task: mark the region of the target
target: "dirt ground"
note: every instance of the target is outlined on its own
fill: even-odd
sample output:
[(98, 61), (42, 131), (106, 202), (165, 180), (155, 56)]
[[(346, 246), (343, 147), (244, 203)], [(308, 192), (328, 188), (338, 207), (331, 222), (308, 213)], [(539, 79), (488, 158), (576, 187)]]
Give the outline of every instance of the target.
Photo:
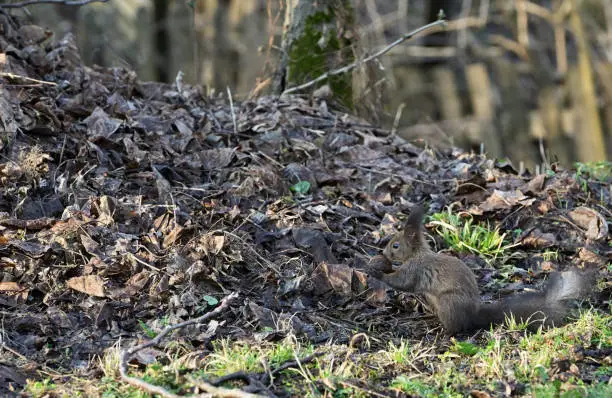
[[(400, 339), (453, 341), (444, 336), (435, 318), (425, 315), (417, 298), (388, 290), (360, 271), (369, 258), (378, 253), (414, 203), (428, 202), (430, 213), (451, 211), (500, 228), (514, 246), (501, 258), (488, 261), (474, 254), (456, 253), (475, 271), (485, 300), (539, 286), (549, 272), (578, 266), (599, 270), (598, 284), (590, 303), (595, 310), (609, 315), (612, 201), (609, 175), (570, 171), (554, 165), (545, 174), (519, 173), (510, 163), (456, 150), (441, 151), (418, 142), (410, 143), (353, 116), (329, 110), (326, 103), (306, 97), (261, 98), (239, 102), (204, 95), (202, 89), (177, 81), (173, 84), (142, 82), (130, 70), (91, 68), (82, 65), (72, 37), (54, 39), (38, 26), (22, 25), (0, 13), (1, 129), (0, 156), (0, 394), (17, 394), (29, 380), (55, 379), (79, 372), (96, 381), (101, 371), (90, 370), (91, 361), (119, 342), (126, 348), (147, 338), (147, 329), (157, 330), (205, 314), (231, 292), (239, 294), (211, 323), (187, 326), (171, 338), (201, 350), (211, 350), (212, 342), (220, 339), (274, 342), (290, 335), (313, 346), (350, 345), (360, 332), (375, 337), (374, 347)], [(611, 340), (590, 357), (609, 367)], [(448, 247), (430, 226), (430, 238), (438, 251)], [(261, 394), (293, 395), (275, 384)], [(552, 260), (541, 253), (556, 253)]]

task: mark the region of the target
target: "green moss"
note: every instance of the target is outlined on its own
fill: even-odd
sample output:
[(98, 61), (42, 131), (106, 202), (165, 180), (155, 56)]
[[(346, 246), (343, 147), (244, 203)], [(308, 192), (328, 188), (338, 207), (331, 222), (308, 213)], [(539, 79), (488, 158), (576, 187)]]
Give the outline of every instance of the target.
[[(337, 62), (330, 62), (334, 60), (340, 60), (343, 65), (350, 64), (354, 59), (350, 47), (350, 41), (339, 37), (337, 29), (333, 27), (333, 22), (338, 18), (333, 9), (329, 9), (325, 12), (321, 11), (313, 14), (306, 18), (304, 30), (301, 36), (292, 43), (288, 64), (289, 68), (288, 82), (290, 86), (304, 83), (340, 66)], [(337, 99), (345, 105), (352, 109), (352, 77), (350, 73), (329, 77), (327, 82), (323, 81), (320, 85), (327, 83)], [(350, 20), (344, 22), (349, 26), (354, 22)]]

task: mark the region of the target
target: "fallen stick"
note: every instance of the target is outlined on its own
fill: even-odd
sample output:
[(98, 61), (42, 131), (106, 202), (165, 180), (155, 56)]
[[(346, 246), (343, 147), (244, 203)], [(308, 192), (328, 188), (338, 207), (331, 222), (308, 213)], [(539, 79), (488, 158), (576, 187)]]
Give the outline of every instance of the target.
[[(121, 351), (119, 369), (121, 379), (132, 386), (139, 388), (153, 394), (158, 394), (163, 397), (170, 398), (178, 398), (180, 396), (169, 391), (162, 387), (151, 384), (139, 378), (128, 375), (128, 364), (133, 355), (138, 352), (152, 346), (158, 345), (164, 337), (174, 330), (182, 328), (190, 325), (202, 323), (207, 320), (219, 314), (226, 309), (233, 300), (238, 297), (238, 293), (234, 292), (222, 299), (221, 303), (213, 310), (197, 318), (192, 319), (164, 328), (156, 337), (149, 341)], [(234, 395), (223, 395), (220, 390), (214, 392), (215, 396), (237, 397), (236, 392), (231, 393)], [(210, 392), (206, 394), (196, 395), (191, 397), (209, 397), (213, 396)], [(242, 395), (244, 398), (248, 395)]]

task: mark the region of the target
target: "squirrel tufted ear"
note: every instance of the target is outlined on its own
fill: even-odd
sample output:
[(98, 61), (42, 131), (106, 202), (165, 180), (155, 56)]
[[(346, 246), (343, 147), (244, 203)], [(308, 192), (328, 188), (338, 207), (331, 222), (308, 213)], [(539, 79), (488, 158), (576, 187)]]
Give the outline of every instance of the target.
[(404, 233), (406, 236), (413, 235), (417, 232), (422, 230), (423, 225), (423, 221), (425, 214), (426, 210), (424, 206), (421, 204), (414, 207), (413, 208), (404, 226)]

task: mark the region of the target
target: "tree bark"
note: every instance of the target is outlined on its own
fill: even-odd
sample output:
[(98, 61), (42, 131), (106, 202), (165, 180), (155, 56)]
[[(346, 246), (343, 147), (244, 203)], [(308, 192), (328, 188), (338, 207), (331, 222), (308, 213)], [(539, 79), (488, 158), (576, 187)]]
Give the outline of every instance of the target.
[[(273, 85), (274, 92), (280, 94), (291, 86), (309, 81), (336, 67), (352, 62), (354, 57), (350, 48), (351, 42), (355, 35), (353, 31), (354, 18), (352, 6), (350, 0), (321, 0), (315, 2), (311, 0), (285, 0), (285, 20), (281, 45), (282, 51)], [(348, 76), (339, 76), (331, 78), (327, 82), (335, 95), (343, 102), (352, 102), (351, 77), (349, 73)]]

